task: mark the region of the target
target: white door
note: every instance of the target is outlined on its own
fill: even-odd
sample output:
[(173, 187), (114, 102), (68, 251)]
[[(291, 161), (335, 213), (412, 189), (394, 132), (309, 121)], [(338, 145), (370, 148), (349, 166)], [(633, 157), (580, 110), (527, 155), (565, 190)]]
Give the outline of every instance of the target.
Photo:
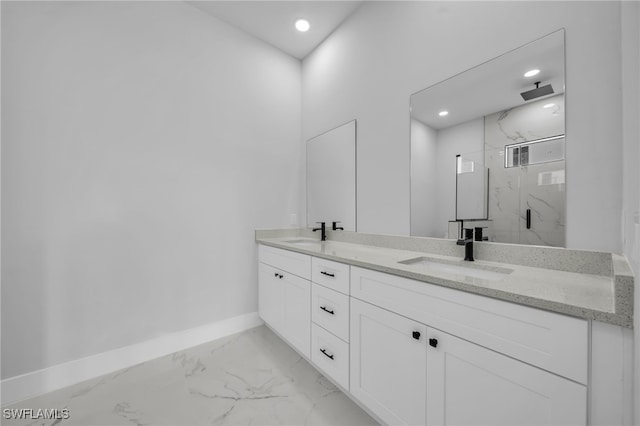
[(286, 272), (281, 272), (279, 280), (282, 282), (282, 295), (283, 299), (282, 311), (283, 319), (281, 333), (292, 345), (308, 358), (310, 358), (311, 332), (311, 282)]
[(259, 304), (259, 315), (270, 327), (279, 332), (281, 332), (283, 321), (282, 309), (283, 305), (283, 286), (282, 281), (279, 277), (283, 274), (277, 269), (259, 262), (258, 290)]
[(425, 425), (426, 367), (426, 358), (425, 337), (426, 327), (422, 324), (361, 301), (351, 298), (350, 383), (350, 392), (386, 424)]
[(427, 377), (427, 425), (507, 425), (511, 426), (528, 425), (586, 425), (587, 397), (586, 387), (553, 374), (469, 342), (429, 328), (427, 344)]

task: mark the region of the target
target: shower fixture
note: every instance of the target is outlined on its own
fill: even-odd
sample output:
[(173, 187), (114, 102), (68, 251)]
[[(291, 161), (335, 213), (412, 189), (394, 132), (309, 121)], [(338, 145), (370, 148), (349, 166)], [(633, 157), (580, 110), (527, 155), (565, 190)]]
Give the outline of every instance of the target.
[(523, 99), (527, 101), (534, 99), (554, 93), (552, 86), (550, 84), (540, 87), (540, 81), (535, 83), (535, 87), (534, 89), (520, 93)]

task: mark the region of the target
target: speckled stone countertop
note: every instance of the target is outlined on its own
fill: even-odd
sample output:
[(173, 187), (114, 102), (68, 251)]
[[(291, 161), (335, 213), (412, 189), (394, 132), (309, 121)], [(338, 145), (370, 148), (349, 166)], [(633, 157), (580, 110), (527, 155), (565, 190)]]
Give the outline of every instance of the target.
[[(604, 322), (629, 328), (633, 328), (633, 302), (634, 280), (632, 272), (625, 258), (617, 254), (559, 248), (481, 242), (474, 242), (475, 262), (463, 262), (464, 247), (457, 246), (454, 240), (369, 234), (341, 231), (327, 231), (327, 241), (320, 242), (317, 233), (304, 229), (257, 230), (255, 236), (256, 242), (262, 244), (430, 283), (507, 301), (582, 318)], [(501, 279), (487, 279), (432, 267), (424, 263), (405, 264), (400, 262), (422, 257), (440, 264), (459, 266), (480, 270), (506, 273)]]

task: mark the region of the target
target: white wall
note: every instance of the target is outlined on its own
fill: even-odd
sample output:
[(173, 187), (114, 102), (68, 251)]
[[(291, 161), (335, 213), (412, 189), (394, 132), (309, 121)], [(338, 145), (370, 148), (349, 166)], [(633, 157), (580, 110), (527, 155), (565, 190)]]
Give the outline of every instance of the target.
[(437, 229), (437, 181), (437, 132), (425, 124), (415, 119), (411, 119), (411, 219), (411, 235), (417, 236), (436, 237)]
[(448, 221), (456, 219), (456, 155), (462, 155), (468, 159), (472, 159), (484, 165), (484, 117), (472, 120), (437, 131), (437, 174), (438, 178), (437, 197), (437, 213), (436, 218), (439, 237), (441, 238), (448, 233)]
[(620, 9), (619, 2), (367, 2), (316, 50), (303, 61), (303, 134), (306, 138), (354, 117), (358, 120), (358, 230), (364, 232), (408, 234), (410, 228), (409, 201), (410, 129), (408, 107), (410, 94), (503, 53), (561, 28), (566, 28), (567, 173), (567, 246), (575, 248), (621, 252), (620, 227), (622, 204), (622, 188)]
[[(623, 204), (624, 210), (622, 228), (622, 238), (624, 252), (632, 267), (636, 277), (640, 277), (640, 172), (638, 168), (640, 161), (640, 84), (638, 76), (640, 75), (640, 2), (623, 2), (621, 7), (622, 23), (622, 78), (623, 88), (622, 93), (623, 113)], [(634, 325), (634, 366), (635, 376), (634, 385), (635, 393), (633, 401), (635, 424), (640, 424), (640, 315), (636, 313)], [(637, 313), (640, 311), (640, 291), (636, 288), (634, 305)]]
[(290, 213), (300, 212), (300, 194), (304, 193), (303, 146), (300, 142), (300, 62), (181, 2), (2, 2), (2, 377), (5, 378), (257, 310), (257, 264), (253, 233), (255, 228), (288, 226)]

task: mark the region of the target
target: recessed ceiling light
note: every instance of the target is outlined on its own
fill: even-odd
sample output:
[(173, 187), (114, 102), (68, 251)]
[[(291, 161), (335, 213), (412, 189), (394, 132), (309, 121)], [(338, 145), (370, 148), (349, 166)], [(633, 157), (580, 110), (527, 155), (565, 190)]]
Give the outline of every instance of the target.
[(305, 32), (309, 30), (310, 29), (310, 25), (309, 21), (303, 18), (299, 18), (301, 19), (296, 20), (295, 25), (296, 29), (301, 32)]
[(526, 77), (532, 77), (540, 73), (540, 70), (538, 69), (533, 69), (529, 71), (528, 71), (523, 75)]
[(448, 115), (449, 113), (448, 111), (444, 110), (439, 112), (439, 116), (443, 117)]
[(550, 103), (546, 104), (542, 107), (545, 108), (550, 108), (555, 106), (555, 104), (553, 103)]

